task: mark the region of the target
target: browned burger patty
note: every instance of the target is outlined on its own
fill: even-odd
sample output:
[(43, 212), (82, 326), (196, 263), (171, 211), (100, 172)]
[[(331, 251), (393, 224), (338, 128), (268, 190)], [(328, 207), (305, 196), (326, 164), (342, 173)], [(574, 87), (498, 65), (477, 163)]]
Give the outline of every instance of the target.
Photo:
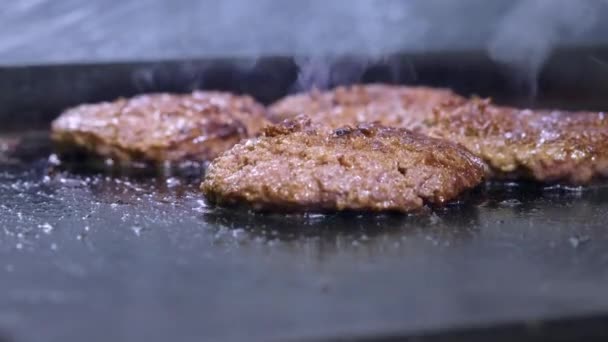
[(242, 142), (220, 156), (211, 163), (201, 189), (210, 201), (222, 205), (247, 204), (258, 210), (287, 211), (328, 211), (345, 210), (410, 212), (421, 207), (426, 203), (440, 204), (453, 199), (464, 191), (474, 187), (484, 180), (484, 163), (465, 149), (449, 142), (431, 138), (403, 129), (386, 127), (373, 124), (362, 124), (354, 128), (346, 127), (330, 132), (318, 129), (307, 119), (299, 117), (295, 120), (266, 128), (262, 137)]
[(494, 177), (515, 179), (520, 178), (531, 179), (544, 182), (565, 182), (575, 184), (585, 184), (597, 178), (608, 176), (608, 117), (605, 113), (552, 111), (548, 110), (524, 110), (493, 105), (489, 100), (473, 99), (463, 104), (443, 106), (434, 111), (432, 118), (426, 121), (423, 131), (431, 136), (444, 138), (461, 144), (480, 157), (489, 165)]
[(528, 179), (543, 182), (561, 182), (573, 184), (585, 184), (601, 177), (608, 177), (608, 119), (604, 113), (517, 109), (493, 105), (489, 100), (463, 98), (448, 90), (418, 87), (375, 85), (357, 85), (348, 87), (340, 87), (330, 92), (301, 94), (288, 97), (278, 102), (269, 109), (273, 117), (289, 117), (301, 112), (310, 115), (314, 122), (333, 128), (365, 121), (376, 121), (385, 125), (406, 128), (462, 144), (489, 164), (490, 178)]
[(128, 99), (121, 99), (111, 102), (81, 105), (67, 110), (52, 123), (52, 138), (61, 152), (77, 150), (82, 150), (100, 157), (113, 159), (122, 164), (137, 162), (150, 163), (209, 160), (231, 147), (242, 139), (256, 135), (267, 122), (265, 118), (265, 109), (248, 96), (239, 96), (221, 92), (196, 91), (188, 95), (158, 94), (141, 95)]
[(270, 106), (269, 111), (273, 121), (277, 122), (303, 114), (309, 116), (314, 123), (323, 125), (332, 129), (364, 122), (377, 122), (383, 125), (390, 126), (405, 127), (411, 129), (417, 128), (424, 119), (428, 118), (433, 109), (439, 105), (465, 102), (466, 99), (447, 89), (423, 87), (373, 84), (369, 85), (356, 85), (344, 87), (338, 87), (330, 91), (322, 92), (316, 91), (288, 96)]

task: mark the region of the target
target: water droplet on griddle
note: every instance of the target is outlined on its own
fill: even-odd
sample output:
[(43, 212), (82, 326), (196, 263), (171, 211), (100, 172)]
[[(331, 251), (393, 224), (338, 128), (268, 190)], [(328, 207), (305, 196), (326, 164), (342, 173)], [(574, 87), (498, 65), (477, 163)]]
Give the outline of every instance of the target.
[(75, 179), (63, 177), (60, 177), (58, 180), (62, 185), (70, 187), (80, 187), (88, 185), (83, 181), (79, 179)]
[(180, 185), (181, 183), (181, 181), (177, 178), (173, 177), (171, 177), (166, 180), (167, 187), (172, 188)]
[(202, 213), (209, 213), (211, 210), (205, 202), (204, 200), (200, 200), (200, 199), (195, 202), (199, 205), (198, 206), (193, 208), (193, 210)]
[(141, 234), (144, 230), (144, 228), (140, 226), (132, 226), (131, 229), (134, 233), (136, 236), (140, 236)]
[(508, 199), (500, 202), (499, 205), (507, 207), (513, 207), (518, 206), (522, 204), (522, 202), (516, 199)]
[(573, 236), (568, 239), (568, 240), (570, 244), (573, 248), (577, 248), (583, 244), (589, 241), (591, 239), (587, 236)]
[(51, 154), (48, 159), (49, 164), (54, 165), (60, 165), (61, 163), (61, 162), (59, 158), (56, 154)]
[(50, 224), (47, 222), (44, 223), (39, 225), (38, 224), (38, 228), (42, 230), (44, 234), (50, 234), (54, 229), (54, 227)]

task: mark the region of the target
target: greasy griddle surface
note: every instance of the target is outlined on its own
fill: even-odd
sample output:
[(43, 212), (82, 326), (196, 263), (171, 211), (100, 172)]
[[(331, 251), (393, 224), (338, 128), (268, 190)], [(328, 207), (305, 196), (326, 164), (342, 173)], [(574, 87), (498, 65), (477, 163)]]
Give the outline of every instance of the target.
[(217, 209), (206, 206), (195, 182), (188, 178), (130, 177), (78, 172), (49, 172), (47, 145), (4, 138), (4, 150), (19, 150), (16, 156), (4, 156), (0, 165), (0, 333), (7, 332), (18, 341), (67, 340), (229, 340), (369, 335), (397, 332), (407, 335), (458, 327), (483, 327), (510, 321), (533, 321), (608, 311), (608, 228), (608, 187), (601, 185), (583, 189), (543, 188), (528, 184), (488, 184), (458, 202), (413, 216), (350, 214), (294, 216), (252, 214), (242, 210)]

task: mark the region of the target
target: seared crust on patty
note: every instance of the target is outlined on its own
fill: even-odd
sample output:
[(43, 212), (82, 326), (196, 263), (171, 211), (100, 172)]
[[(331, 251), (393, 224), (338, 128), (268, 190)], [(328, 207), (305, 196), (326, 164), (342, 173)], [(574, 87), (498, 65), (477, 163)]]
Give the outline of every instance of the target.
[(420, 87), (372, 85), (358, 85), (347, 87), (339, 87), (332, 91), (320, 93), (314, 92), (287, 97), (270, 107), (271, 117), (288, 117), (300, 112), (310, 115), (314, 122), (332, 128), (356, 124), (363, 121), (378, 122), (385, 125), (405, 128), (461, 144), (480, 157), (488, 164), (489, 178), (526, 179), (549, 183), (587, 184), (600, 177), (608, 177), (608, 118), (604, 112), (570, 112), (555, 110), (539, 110), (519, 109), (495, 105), (488, 99), (466, 99), (448, 90)]
[(463, 104), (457, 105), (441, 106), (434, 111), (432, 118), (426, 121), (423, 131), (432, 136), (460, 143), (479, 156), (489, 165), (494, 177), (514, 179), (518, 178), (531, 179), (544, 182), (564, 182), (574, 184), (586, 184), (597, 178), (608, 176), (608, 116), (602, 112), (576, 112), (518, 109), (493, 105), (490, 100), (473, 99)]
[(354, 125), (365, 122), (375, 122), (388, 126), (404, 127), (410, 129), (416, 129), (424, 119), (428, 118), (433, 108), (445, 104), (463, 103), (466, 99), (447, 89), (415, 86), (404, 86), (375, 84), (363, 85), (342, 86), (329, 91), (321, 92), (314, 90), (310, 92), (288, 96), (278, 101), (269, 107), (269, 112), (273, 121), (278, 122), (303, 114), (309, 116), (314, 123), (333, 129), (348, 125)]
[(449, 142), (428, 137), (403, 129), (386, 127), (375, 124), (361, 124), (356, 127), (343, 127), (330, 132), (310, 123), (310, 119), (299, 117), (295, 120), (266, 128), (263, 136), (238, 144), (212, 162), (201, 188), (209, 201), (222, 205), (245, 204), (260, 210), (283, 211), (338, 211), (342, 210), (410, 212), (420, 208), (426, 203), (440, 204), (453, 199), (464, 191), (478, 185), (483, 179), (485, 171), (483, 162), (465, 149)]
[(98, 157), (111, 158), (123, 165), (133, 162), (153, 163), (191, 161), (204, 161), (212, 159), (244, 138), (255, 136), (268, 122), (265, 117), (265, 108), (248, 96), (239, 96), (222, 92), (196, 91), (190, 94), (181, 95), (164, 93), (141, 95), (128, 99), (122, 98), (112, 102), (82, 105), (66, 110), (52, 124), (52, 138), (60, 152), (69, 152), (74, 150), (85, 151)]

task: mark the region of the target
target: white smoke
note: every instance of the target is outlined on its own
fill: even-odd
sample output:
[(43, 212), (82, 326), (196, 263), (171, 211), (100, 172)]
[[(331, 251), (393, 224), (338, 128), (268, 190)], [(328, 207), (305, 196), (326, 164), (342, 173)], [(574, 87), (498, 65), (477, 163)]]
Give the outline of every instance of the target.
[(295, 61), (299, 68), (298, 75), (295, 86), (293, 90), (298, 91), (304, 91), (312, 89), (324, 90), (334, 86), (359, 82), (367, 66), (375, 60), (370, 57), (354, 58), (356, 57), (296, 57)]
[(598, 21), (598, 16), (607, 9), (605, 0), (530, 0), (532, 1), (518, 1), (507, 13), (498, 24), (494, 34), (490, 40), (488, 50), (490, 55), (494, 60), (511, 66), (516, 73), (515, 77), (521, 78), (526, 84), (531, 96), (535, 96), (537, 91), (537, 78), (541, 69), (554, 49), (564, 42), (576, 40), (594, 28)]
[[(204, 1), (128, 0), (109, 2), (101, 0), (23, 0), (4, 3), (0, 15), (0, 64), (44, 64), (52, 62), (151, 60), (178, 58), (239, 57), (257, 58), (267, 56), (308, 56), (297, 61), (301, 71), (296, 88), (321, 87), (359, 80), (363, 68), (370, 62), (395, 53), (418, 53), (473, 50), (488, 51), (493, 60), (513, 66), (533, 84), (544, 63), (555, 48), (575, 42), (608, 43), (608, 21), (602, 20), (608, 6), (606, 0), (381, 0), (314, 0), (298, 1), (276, 0), (212, 0)], [(335, 56), (356, 55), (361, 59), (341, 67)], [(150, 82), (148, 75), (140, 76), (142, 82)]]

